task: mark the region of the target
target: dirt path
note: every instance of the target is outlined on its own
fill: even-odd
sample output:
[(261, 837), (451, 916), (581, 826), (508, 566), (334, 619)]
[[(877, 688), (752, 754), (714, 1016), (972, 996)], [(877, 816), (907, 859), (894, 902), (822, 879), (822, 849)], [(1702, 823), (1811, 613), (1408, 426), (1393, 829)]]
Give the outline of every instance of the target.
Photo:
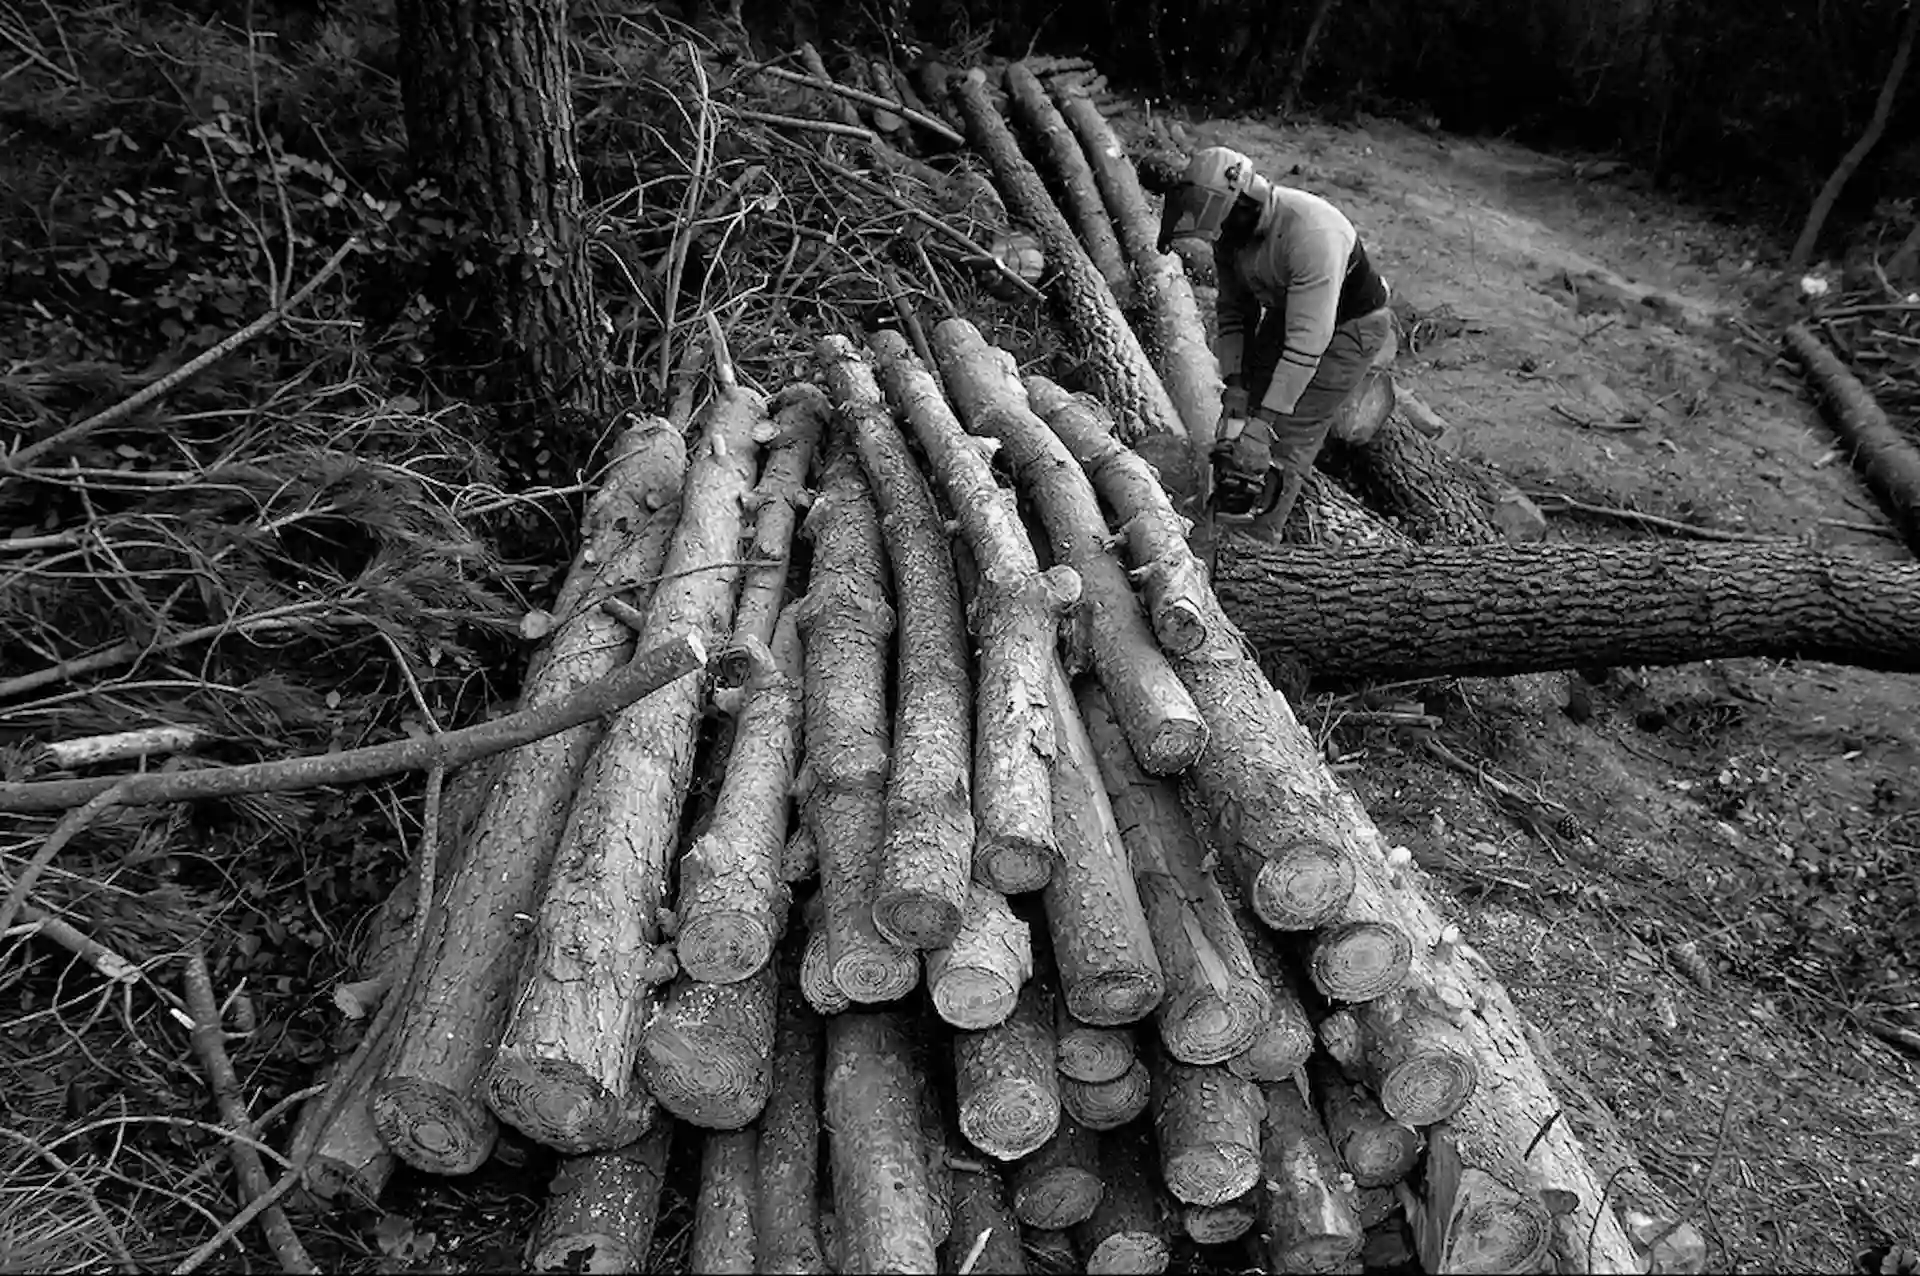
[[(1479, 782), (1407, 752), (1404, 740), (1335, 732), (1356, 788), (1389, 837), (1408, 846), (1454, 895), (1467, 929), (1568, 1064), (1614, 1107), (1654, 1176), (1708, 1228), (1711, 1271), (1845, 1270), (1858, 1252), (1890, 1240), (1920, 1243), (1920, 1090), (1914, 1065), (1860, 1028), (1859, 1010), (1883, 1016), (1920, 1006), (1920, 683), (1821, 665), (1741, 661), (1616, 674), (1581, 725), (1561, 712), (1561, 680), (1479, 681), (1413, 691), (1447, 717), (1446, 740), (1524, 789), (1564, 805), (1591, 835), (1547, 845), (1504, 814)], [(1462, 451), (1494, 462), (1524, 485), (1737, 530), (1813, 536), (1836, 551), (1898, 556), (1898, 542), (1825, 522), (1886, 526), (1793, 378), (1720, 318), (1741, 311), (1749, 248), (1736, 234), (1518, 147), (1436, 138), (1383, 122), (1346, 130), (1213, 121), (1190, 126), (1194, 140), (1240, 146), (1276, 175), (1322, 193), (1347, 210), (1418, 323), (1396, 371), (1460, 431)], [(1664, 308), (1624, 302), (1649, 287), (1674, 296)], [(1678, 946), (1691, 941), (1705, 960), (1703, 971)]]

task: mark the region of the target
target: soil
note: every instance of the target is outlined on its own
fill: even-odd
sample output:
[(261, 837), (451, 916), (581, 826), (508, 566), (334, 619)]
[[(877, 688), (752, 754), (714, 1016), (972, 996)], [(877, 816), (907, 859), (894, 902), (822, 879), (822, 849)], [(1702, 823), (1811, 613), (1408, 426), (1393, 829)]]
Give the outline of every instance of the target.
[[(1920, 680), (1807, 663), (1724, 661), (1672, 669), (1614, 670), (1601, 686), (1562, 676), (1424, 685), (1403, 691), (1445, 718), (1440, 737), (1454, 753), (1575, 819), (1571, 839), (1515, 819), (1486, 785), (1398, 736), (1330, 731), (1342, 768), (1390, 842), (1407, 845), (1443, 889), (1445, 903), (1567, 1065), (1613, 1108), (1652, 1176), (1708, 1233), (1710, 1271), (1846, 1270), (1864, 1249), (1915, 1240), (1920, 1201), (1916, 1064), (1867, 1030), (1869, 1020), (1914, 1028), (1920, 990)], [(1583, 181), (1574, 165), (1507, 144), (1440, 137), (1374, 119), (1349, 128), (1209, 120), (1184, 126), (1190, 145), (1233, 144), (1274, 176), (1322, 194), (1348, 212), (1393, 288), (1404, 335), (1394, 374), (1454, 426), (1452, 444), (1531, 488), (1737, 531), (1810, 537), (1836, 553), (1905, 555), (1794, 375), (1739, 321), (1768, 296), (1751, 241), (1620, 180)], [(1620, 535), (1554, 521), (1552, 536)], [(1564, 711), (1570, 691), (1587, 693), (1584, 722)], [(1311, 707), (1331, 727), (1338, 703)]]

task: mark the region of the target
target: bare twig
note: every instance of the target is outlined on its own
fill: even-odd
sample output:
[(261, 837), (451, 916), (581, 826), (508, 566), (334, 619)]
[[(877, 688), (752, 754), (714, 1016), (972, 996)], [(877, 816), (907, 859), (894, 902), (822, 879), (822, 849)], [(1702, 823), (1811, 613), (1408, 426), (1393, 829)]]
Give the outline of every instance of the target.
[(612, 713), (706, 664), (707, 652), (698, 634), (691, 631), (642, 650), (627, 664), (562, 700), (457, 731), (325, 754), (226, 767), (104, 778), (0, 784), (0, 811), (65, 810), (110, 792), (125, 805), (146, 805), (247, 793), (277, 792), (357, 782), (404, 771), (457, 766), (549, 736)]
[(40, 66), (70, 85), (79, 85), (82, 79), (76, 72), (55, 63), (37, 48), (26, 42), (23, 37), (11, 30), (8, 24), (0, 22), (0, 38), (4, 38), (31, 62)]
[(891, 102), (874, 94), (842, 85), (830, 79), (825, 80), (774, 66), (763, 66), (756, 69), (761, 73), (793, 83), (829, 92), (847, 100), (894, 113), (956, 146), (966, 146), (965, 139), (949, 126), (923, 112)]
[(860, 126), (850, 126), (834, 121), (811, 119), (763, 111), (731, 105), (727, 112), (739, 118), (772, 126), (839, 136), (845, 136), (872, 143), (878, 140), (870, 129)]
[[(242, 1138), (230, 1141), (229, 1151), (242, 1192), (249, 1201), (265, 1197), (272, 1189), (260, 1156), (248, 1142), (256, 1138), (252, 1121), (240, 1096), (239, 1082), (223, 1044), (221, 1021), (204, 950), (197, 940), (188, 955), (184, 984), (189, 1011), (194, 1020), (192, 1043), (205, 1069), (223, 1122)], [(276, 1205), (262, 1211), (262, 1227), (283, 1271), (314, 1274), (319, 1271), (281, 1209)]]
[(1777, 544), (1792, 538), (1726, 530), (1689, 524), (1678, 520), (1621, 508), (1591, 504), (1556, 492), (1541, 490), (1524, 493), (1550, 512), (1574, 512), (1634, 524), (1683, 536), (1710, 541), (1761, 544)]
[(96, 1195), (72, 1165), (52, 1152), (41, 1147), (23, 1133), (0, 1125), (0, 1136), (12, 1141), (49, 1166), (71, 1185), (113, 1248), (120, 1270), (133, 1274), (141, 1270), (129, 1251), (124, 1237), (108, 1216)]
[(42, 846), (17, 877), (4, 905), (0, 905), (0, 933), (7, 931), (19, 914), (31, 889), (43, 871), (64, 848), (107, 809), (122, 802), (140, 776), (127, 776), (110, 782), (59, 820)]

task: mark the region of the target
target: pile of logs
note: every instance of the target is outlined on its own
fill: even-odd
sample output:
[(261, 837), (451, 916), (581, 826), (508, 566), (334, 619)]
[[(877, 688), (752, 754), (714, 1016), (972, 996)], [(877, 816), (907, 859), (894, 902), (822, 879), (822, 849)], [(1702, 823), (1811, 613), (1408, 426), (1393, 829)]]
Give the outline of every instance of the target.
[[(383, 913), (359, 987), (403, 998), (347, 1103), (299, 1131), (317, 1198), (377, 1199), (398, 1162), (441, 1176), (478, 1170), (507, 1126), (563, 1155), (527, 1259), (536, 1270), (635, 1270), (647, 1264), (671, 1140), (700, 1140), (692, 1271), (1020, 1272), (1050, 1256), (1086, 1272), (1161, 1272), (1177, 1245), (1250, 1246), (1264, 1271), (1688, 1271), (1693, 1233), (1628, 1159), (1603, 1177), (1572, 1131), (1508, 995), (1320, 754), (1222, 609), (1175, 502), (1193, 493), (1219, 395), (1178, 260), (1151, 252), (1150, 205), (1099, 111), (1067, 83), (1046, 87), (1017, 63), (1003, 74), (1007, 106), (1098, 194), (1119, 259), (1098, 264), (1021, 151), (979, 73), (933, 79), (990, 165), (1007, 207), (1044, 245), (1063, 325), (1086, 341), (1093, 395), (1028, 376), (966, 318), (814, 342), (814, 376), (768, 397), (736, 383), (721, 352), (715, 398), (686, 433), (666, 419), (640, 419), (619, 440), (524, 694), (547, 704), (674, 639), (715, 656), (622, 711), (500, 756), (497, 769), (449, 787), (465, 795), (411, 972), (387, 968), (413, 910), (404, 893)], [(1314, 539), (1408, 544), (1340, 488), (1321, 482), (1306, 512)], [(1123, 287), (1144, 310), (1139, 338), (1121, 310)]]

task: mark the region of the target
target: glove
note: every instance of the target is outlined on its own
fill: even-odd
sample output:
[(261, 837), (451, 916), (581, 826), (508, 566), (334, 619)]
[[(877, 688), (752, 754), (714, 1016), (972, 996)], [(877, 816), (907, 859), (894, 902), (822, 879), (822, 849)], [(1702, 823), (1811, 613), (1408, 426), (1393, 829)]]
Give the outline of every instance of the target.
[(1248, 515), (1264, 494), (1271, 465), (1271, 449), (1268, 429), (1264, 423), (1231, 418), (1222, 421), (1217, 441), (1210, 454), (1213, 472), (1213, 503), (1220, 512), (1233, 516)]
[(1248, 418), (1250, 404), (1247, 389), (1228, 385), (1223, 392), (1222, 405), (1222, 422), (1237, 419)]

